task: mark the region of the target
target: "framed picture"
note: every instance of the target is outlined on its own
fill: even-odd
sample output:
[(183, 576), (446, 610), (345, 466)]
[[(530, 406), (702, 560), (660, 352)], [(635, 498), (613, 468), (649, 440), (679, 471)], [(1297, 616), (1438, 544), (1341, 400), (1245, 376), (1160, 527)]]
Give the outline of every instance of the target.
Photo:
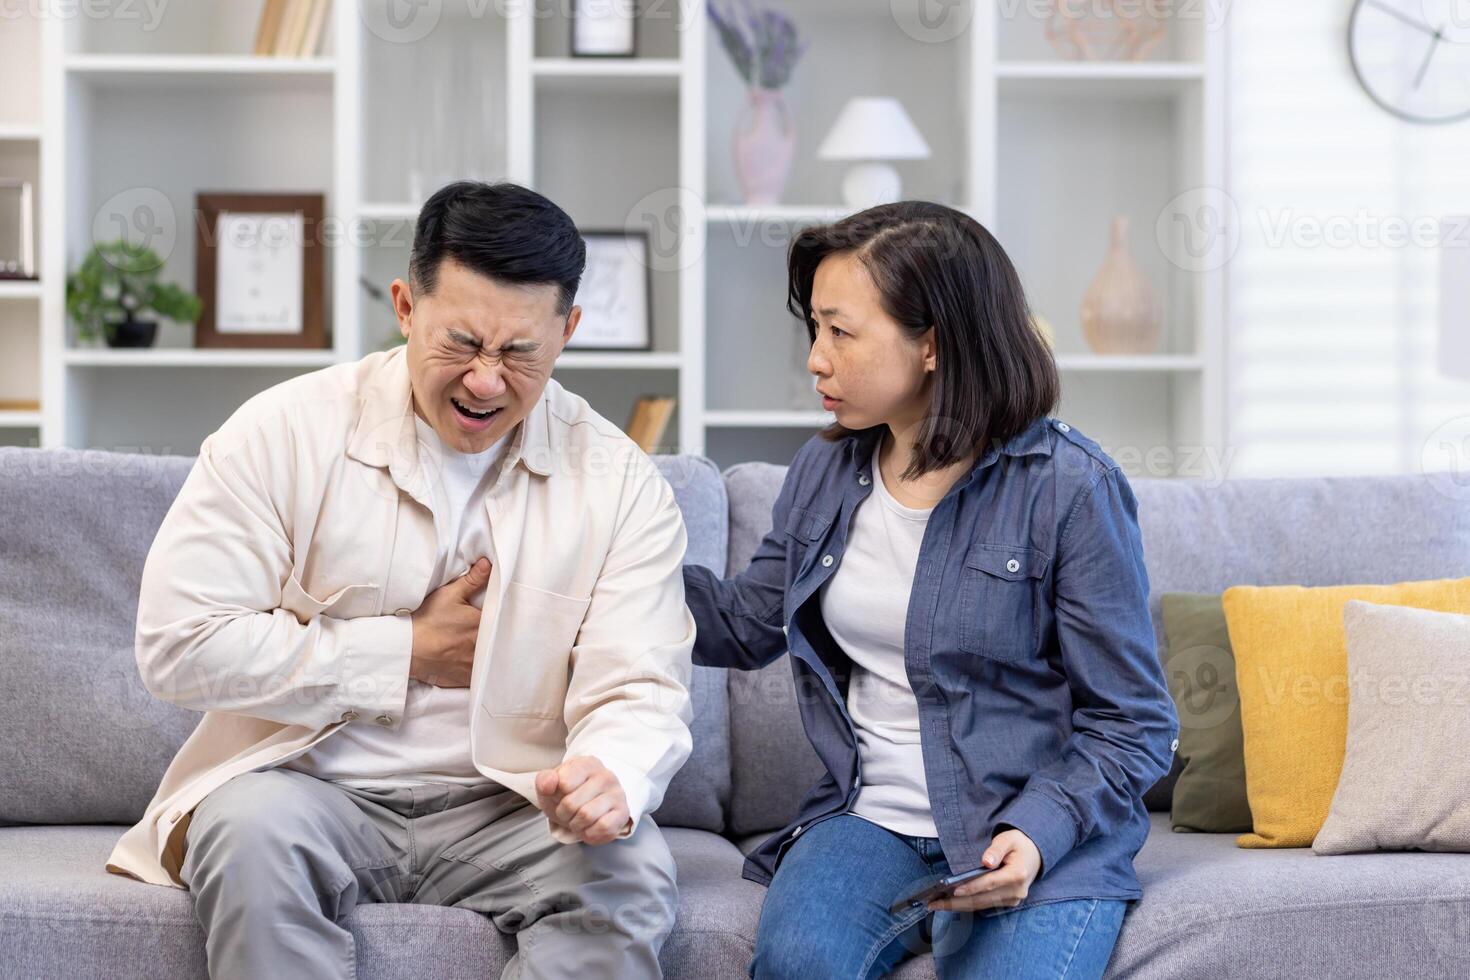
[(36, 278), (35, 267), (34, 207), (32, 185), (24, 180), (0, 178), (0, 279), (32, 279)]
[(650, 240), (647, 230), (637, 231), (582, 231), (586, 243), (587, 261), (575, 301), (583, 309), (579, 324), (567, 349), (614, 351), (646, 351), (652, 349)]
[(196, 348), (294, 348), (324, 349), (330, 346), (325, 324), (324, 293), (325, 247), (318, 236), (324, 213), (324, 197), (319, 194), (200, 193), (196, 197), (196, 289), (203, 306), (195, 332)]
[(638, 12), (639, 0), (572, 0), (570, 50), (573, 57), (634, 57), (636, 52)]

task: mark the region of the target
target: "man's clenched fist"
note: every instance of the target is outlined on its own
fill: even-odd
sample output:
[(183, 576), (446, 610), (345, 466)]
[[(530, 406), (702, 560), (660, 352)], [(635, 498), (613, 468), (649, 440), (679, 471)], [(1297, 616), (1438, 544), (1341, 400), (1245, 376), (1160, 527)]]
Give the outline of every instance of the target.
[(585, 844), (600, 845), (618, 839), (627, 827), (631, 818), (624, 792), (617, 778), (595, 758), (583, 756), (567, 759), (559, 766), (538, 772), (535, 781), (540, 807), (552, 824), (569, 832)]

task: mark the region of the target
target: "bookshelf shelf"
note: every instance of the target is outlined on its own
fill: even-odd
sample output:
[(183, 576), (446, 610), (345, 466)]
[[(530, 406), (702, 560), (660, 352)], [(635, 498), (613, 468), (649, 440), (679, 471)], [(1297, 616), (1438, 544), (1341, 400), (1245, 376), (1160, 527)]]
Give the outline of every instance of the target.
[(221, 88), (246, 85), (259, 89), (275, 90), (293, 86), (306, 86), (329, 89), (336, 71), (335, 60), (327, 58), (288, 58), (246, 55), (84, 55), (69, 55), (65, 62), (66, 73), (74, 80), (109, 89), (154, 90), (180, 86)]
[(684, 361), (678, 353), (666, 352), (617, 352), (583, 351), (568, 349), (557, 360), (557, 370), (678, 370)]
[(1130, 373), (1149, 372), (1197, 372), (1205, 369), (1205, 361), (1196, 355), (1170, 355), (1164, 354), (1142, 355), (1063, 354), (1056, 356), (1058, 368), (1064, 372)]
[(705, 416), (707, 425), (718, 428), (795, 428), (817, 430), (830, 424), (836, 419), (832, 414), (820, 411), (732, 410), (708, 411)]
[(23, 429), (40, 428), (42, 421), (42, 415), (40, 411), (0, 410), (0, 429)]
[(309, 351), (202, 349), (171, 349), (154, 347), (139, 349), (112, 348), (70, 349), (65, 352), (64, 361), (69, 367), (88, 368), (131, 368), (154, 367), (204, 368), (293, 368), (312, 369), (329, 366), (338, 360), (333, 351)]
[(18, 280), (0, 280), (0, 301), (11, 300), (39, 300), (43, 294), (42, 285), (40, 281)]

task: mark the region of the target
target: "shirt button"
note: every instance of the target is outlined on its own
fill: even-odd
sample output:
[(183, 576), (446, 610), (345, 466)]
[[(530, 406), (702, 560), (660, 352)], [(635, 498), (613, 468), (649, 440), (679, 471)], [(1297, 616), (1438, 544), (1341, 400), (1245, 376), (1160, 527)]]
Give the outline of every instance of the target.
[(356, 720), (359, 716), (355, 710), (347, 710), (342, 714), (341, 719), (342, 721), (349, 722)]
[(182, 811), (176, 810), (169, 816), (170, 822), (176, 822), (180, 819), (182, 815)]
[(1057, 422), (1057, 428), (1061, 431), (1065, 433), (1070, 431), (1070, 427), (1067, 423), (1063, 422)]
[(1018, 560), (1012, 559), (1007, 562), (1007, 570), (1013, 573), (1018, 571), (1020, 567)]
[(400, 607), (395, 611), (395, 615), (410, 615), (413, 611), (405, 607)]
[(823, 567), (830, 567), (833, 563), (834, 560), (832, 555), (828, 554), (821, 559), (821, 563)]
[(384, 726), (392, 725), (393, 719), (390, 715), (384, 714), (378, 716), (376, 719), (377, 723)]
[(866, 486), (871, 482), (866, 474), (860, 476), (858, 481), (861, 486)]
[(1180, 741), (1176, 738), (1172, 740), (1170, 748), (1171, 752), (1177, 750)]

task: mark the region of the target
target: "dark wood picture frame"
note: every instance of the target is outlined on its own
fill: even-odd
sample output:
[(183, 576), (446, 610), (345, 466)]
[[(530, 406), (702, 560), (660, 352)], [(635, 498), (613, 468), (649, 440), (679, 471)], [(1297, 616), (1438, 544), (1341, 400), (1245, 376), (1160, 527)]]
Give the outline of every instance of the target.
[(623, 345), (607, 346), (578, 344), (576, 333), (565, 348), (565, 352), (622, 352), (627, 353), (652, 352), (654, 348), (654, 288), (652, 264), (652, 237), (647, 229), (621, 229), (578, 229), (583, 238), (613, 238), (624, 239), (635, 238), (643, 241), (645, 255), (643, 285), (645, 296), (645, 340), (638, 346)]
[[(195, 348), (238, 348), (329, 349), (332, 345), (326, 325), (325, 304), (325, 247), (319, 233), (324, 217), (324, 196), (319, 194), (199, 192), (196, 196), (195, 225), (196, 237), (196, 292), (201, 300), (202, 308), (195, 334)], [(222, 212), (243, 212), (277, 214), (302, 214), (304, 227), (303, 248), (302, 302), (303, 328), (301, 333), (221, 333), (216, 330), (218, 218)]]
[(577, 41), (577, 30), (578, 10), (586, 0), (571, 0), (568, 36), (569, 52), (573, 58), (632, 58), (637, 57), (642, 9), (642, 0), (595, 0), (600, 2), (628, 3), (633, 9), (630, 49), (625, 52), (583, 52), (578, 50)]

